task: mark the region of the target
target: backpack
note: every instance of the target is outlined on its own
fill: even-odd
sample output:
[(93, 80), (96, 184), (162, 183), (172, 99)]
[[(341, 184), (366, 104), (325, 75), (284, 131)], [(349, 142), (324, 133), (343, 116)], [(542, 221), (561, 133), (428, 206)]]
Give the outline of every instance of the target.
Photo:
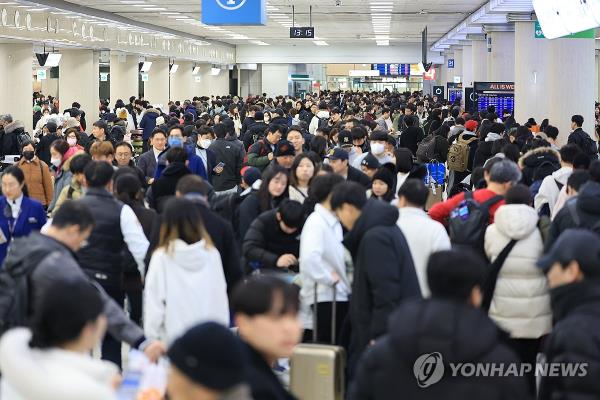
[(573, 201), (569, 201), (566, 206), (572, 218), (576, 228), (590, 230), (596, 233), (600, 234), (600, 220), (594, 224), (590, 226), (586, 225), (579, 215), (577, 211), (577, 201), (575, 200)]
[(452, 244), (469, 247), (479, 251), (483, 250), (483, 246), (486, 228), (489, 224), (490, 208), (504, 198), (499, 195), (495, 196), (480, 204), (474, 200), (472, 192), (465, 192), (464, 199), (451, 213), (449, 221), (449, 234)]
[(450, 146), (447, 159), (448, 169), (458, 172), (463, 172), (467, 171), (468, 167), (470, 148), (470, 144), (478, 139), (475, 136), (469, 139), (464, 139), (462, 133), (457, 140)]
[(426, 163), (430, 162), (435, 159), (436, 137), (434, 134), (430, 134), (423, 139), (418, 145), (416, 153), (417, 160), (422, 163)]
[(20, 149), (24, 143), (32, 140), (32, 139), (28, 133), (24, 132), (23, 133), (19, 133), (17, 136), (17, 140), (18, 146)]
[(47, 251), (39, 250), (31, 253), (25, 258), (7, 268), (0, 271), (0, 336), (13, 327), (25, 326), (32, 310), (31, 298), (30, 281), (31, 274), (44, 258), (48, 255)]
[(325, 118), (326, 117), (318, 117), (318, 129), (324, 129), (329, 127), (329, 117)]
[(597, 142), (596, 142), (588, 135), (586, 135), (584, 139), (585, 144), (585, 148), (583, 150), (589, 155), (595, 157), (592, 159), (596, 159), (598, 156), (598, 147)]
[(242, 166), (248, 166), (248, 158), (249, 154), (255, 152), (255, 146), (258, 146), (258, 150), (257, 153), (259, 157), (262, 157), (267, 155), (271, 152), (270, 150), (266, 152), (266, 147), (264, 144), (264, 142), (259, 140), (260, 141), (257, 141), (251, 145), (246, 153), (242, 162)]

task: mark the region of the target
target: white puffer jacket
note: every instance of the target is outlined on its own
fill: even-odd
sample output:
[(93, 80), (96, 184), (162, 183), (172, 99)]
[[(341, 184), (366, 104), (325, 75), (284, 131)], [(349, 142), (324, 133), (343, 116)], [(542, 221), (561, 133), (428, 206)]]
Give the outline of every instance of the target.
[(535, 210), (527, 205), (512, 204), (502, 206), (496, 211), (494, 224), (488, 227), (485, 237), (485, 248), (486, 254), (491, 261), (495, 260), (512, 238), (518, 241), (508, 256), (500, 271), (489, 313), (490, 317), (502, 328), (510, 333), (512, 338), (538, 338), (550, 332), (552, 321), (552, 314), (550, 304), (550, 299), (546, 277), (535, 265), (543, 250), (543, 242), (539, 229), (537, 228), (538, 216)]

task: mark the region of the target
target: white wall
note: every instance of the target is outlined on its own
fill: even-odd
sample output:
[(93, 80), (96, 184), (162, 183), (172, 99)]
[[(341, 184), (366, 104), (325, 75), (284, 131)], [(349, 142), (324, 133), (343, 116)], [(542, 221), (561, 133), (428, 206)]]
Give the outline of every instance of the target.
[(47, 71), (47, 79), (41, 80), (41, 82), (40, 80), (42, 93), (46, 96), (51, 95), (54, 97), (58, 97), (58, 90), (59, 80), (58, 78), (52, 79), (49, 78), (49, 68)]
[[(348, 45), (323, 46), (309, 45), (279, 46), (259, 46), (241, 45), (236, 48), (236, 63), (282, 63), (286, 64), (295, 63), (316, 64), (339, 63), (354, 63), (358, 61), (362, 63), (417, 63), (422, 61), (421, 43), (398, 46)], [(443, 60), (439, 53), (429, 52), (428, 61), (441, 64)]]
[(287, 64), (262, 64), (262, 92), (267, 94), (268, 97), (273, 97), (279, 95), (288, 93), (289, 65)]
[(261, 65), (257, 65), (257, 70), (240, 70), (240, 79), (239, 83), (240, 87), (240, 93), (241, 97), (245, 98), (249, 95), (253, 95), (262, 94), (262, 74)]
[(19, 120), (23, 122), (28, 132), (32, 132), (32, 98), (33, 80), (32, 76), (33, 54), (33, 46), (30, 42), (25, 44), (4, 44), (0, 45), (0, 91), (0, 114), (8, 113), (12, 114), (14, 120)]
[(229, 94), (229, 70), (221, 70), (218, 76), (213, 76), (210, 74), (211, 68), (211, 64), (202, 64), (200, 73), (201, 79), (201, 83), (198, 90), (197, 96), (225, 95)]
[(139, 56), (127, 55), (121, 57), (116, 53), (110, 55), (110, 98), (111, 104), (115, 103), (117, 99), (122, 99), (127, 105), (129, 97), (134, 96), (138, 97), (139, 91), (139, 70), (138, 64)]

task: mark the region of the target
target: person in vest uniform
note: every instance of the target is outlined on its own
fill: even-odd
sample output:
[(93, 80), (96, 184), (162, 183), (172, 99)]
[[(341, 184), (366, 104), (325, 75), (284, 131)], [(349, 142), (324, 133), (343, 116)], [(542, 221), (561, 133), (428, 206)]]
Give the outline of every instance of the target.
[[(144, 260), (149, 244), (139, 221), (130, 207), (115, 199), (112, 194), (112, 177), (114, 172), (113, 168), (108, 162), (94, 161), (87, 165), (84, 172), (86, 181), (85, 185), (87, 189), (84, 196), (77, 201), (84, 203), (93, 212), (95, 219), (95, 225), (86, 245), (79, 250), (78, 255), (82, 268), (91, 278), (95, 279), (114, 300), (122, 307), (124, 302), (124, 292), (122, 286), (122, 254), (125, 246), (133, 256), (140, 270), (141, 275), (144, 276)], [(110, 335), (106, 335), (102, 345), (102, 358), (113, 362), (120, 366), (121, 362), (121, 344)]]

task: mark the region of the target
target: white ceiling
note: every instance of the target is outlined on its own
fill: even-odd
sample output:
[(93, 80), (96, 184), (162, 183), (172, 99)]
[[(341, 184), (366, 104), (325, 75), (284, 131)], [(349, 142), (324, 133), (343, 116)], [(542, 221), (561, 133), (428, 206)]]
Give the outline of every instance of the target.
[(377, 39), (389, 39), (391, 45), (420, 42), (423, 28), (428, 27), (430, 45), (437, 40), (471, 13), (478, 9), (485, 1), (477, 0), (341, 0), (341, 6), (335, 6), (336, 0), (268, 0), (269, 21), (266, 26), (253, 27), (228, 26), (220, 28), (210, 27), (201, 24), (201, 0), (72, 0), (67, 2), (109, 12), (134, 20), (164, 27), (190, 34), (234, 44), (258, 44), (257, 41), (272, 45), (305, 44), (314, 45), (310, 39), (289, 39), (289, 28), (292, 16), (292, 3), (295, 7), (295, 26), (309, 26), (309, 6), (312, 6), (312, 22), (318, 40), (326, 41), (329, 45), (355, 43), (360, 39), (362, 45), (375, 44), (376, 35), (370, 14), (378, 9), (387, 14), (391, 7), (391, 23), (388, 30), (385, 22), (380, 26)]

